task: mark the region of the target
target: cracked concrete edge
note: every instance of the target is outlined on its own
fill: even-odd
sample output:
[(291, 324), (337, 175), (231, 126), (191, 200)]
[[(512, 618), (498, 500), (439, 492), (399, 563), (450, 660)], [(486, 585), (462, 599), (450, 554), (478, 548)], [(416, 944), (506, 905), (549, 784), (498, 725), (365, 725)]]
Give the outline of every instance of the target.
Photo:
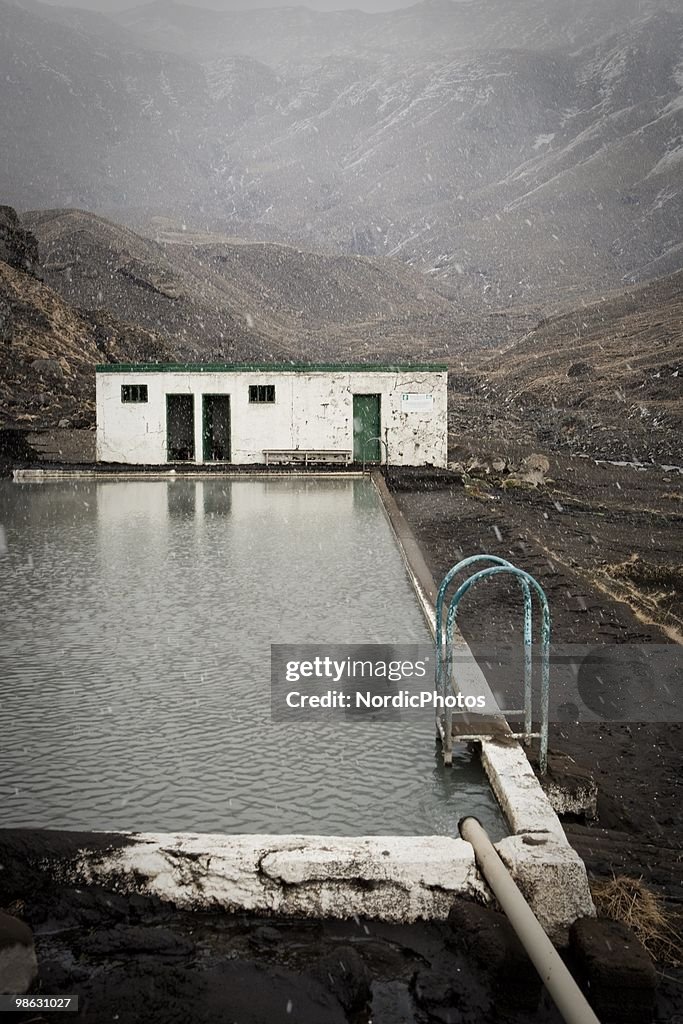
[(496, 849), (547, 934), (556, 945), (565, 945), (568, 940), (569, 927), (577, 918), (594, 917), (596, 913), (589, 888), (585, 865), (580, 857), (567, 843), (550, 834), (527, 833), (505, 838), (496, 844)]
[(558, 817), (534, 772), (524, 751), (517, 741), (500, 740), (484, 740), (481, 744), (481, 757), (483, 766), (495, 795), (514, 836), (524, 833), (550, 833), (560, 841), (567, 841)]
[(120, 891), (153, 895), (187, 909), (222, 909), (288, 915), (343, 918), (361, 915), (404, 924), (419, 919), (445, 919), (457, 897), (466, 896), (486, 902), (490, 896), (478, 875), (471, 846), (462, 840), (437, 836), (415, 837), (340, 837), (139, 833), (128, 836), (127, 845), (110, 851), (82, 850), (79, 856), (61, 865), (60, 876), (66, 881), (107, 886)]
[[(584, 863), (568, 842), (558, 816), (534, 772), (521, 744), (509, 734), (481, 741), (481, 760), (491, 787), (513, 834), (494, 845), (535, 914), (553, 941), (565, 943), (569, 926), (578, 918), (596, 915)], [(374, 471), (372, 478), (393, 530), (420, 604), (433, 636), (435, 632), (435, 599), (438, 589), (411, 529), (380, 474)], [(512, 733), (483, 674), (462, 635), (457, 635), (458, 654), (469, 656), (464, 672), (466, 692), (485, 693), (488, 716), (504, 726), (503, 732)]]

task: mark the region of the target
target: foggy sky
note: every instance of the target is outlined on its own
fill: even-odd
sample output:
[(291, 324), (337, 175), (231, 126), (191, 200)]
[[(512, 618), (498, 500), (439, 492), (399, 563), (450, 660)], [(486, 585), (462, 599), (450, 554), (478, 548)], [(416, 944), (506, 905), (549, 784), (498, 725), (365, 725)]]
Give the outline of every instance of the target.
[[(369, 12), (393, 10), (414, 5), (418, 0), (177, 0), (177, 2), (186, 5), (221, 10), (243, 10), (247, 9), (300, 6), (323, 11), (327, 11), (351, 8)], [(48, 3), (56, 3), (62, 6), (81, 7), (102, 12), (116, 11), (143, 5), (147, 0), (42, 0)]]

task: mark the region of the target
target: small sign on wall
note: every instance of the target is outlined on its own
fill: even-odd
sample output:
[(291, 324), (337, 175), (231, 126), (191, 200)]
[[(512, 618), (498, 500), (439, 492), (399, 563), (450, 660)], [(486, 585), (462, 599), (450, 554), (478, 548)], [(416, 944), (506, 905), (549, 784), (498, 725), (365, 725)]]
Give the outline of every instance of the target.
[(434, 398), (432, 394), (412, 393), (402, 393), (401, 398), (401, 411), (406, 413), (411, 412), (433, 412)]

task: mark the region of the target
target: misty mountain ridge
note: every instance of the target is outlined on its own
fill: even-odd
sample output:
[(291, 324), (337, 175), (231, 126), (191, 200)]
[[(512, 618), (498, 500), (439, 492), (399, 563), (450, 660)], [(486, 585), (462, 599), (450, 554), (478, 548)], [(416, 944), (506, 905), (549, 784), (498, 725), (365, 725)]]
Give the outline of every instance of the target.
[(280, 7), (220, 11), (163, 0), (153, 0), (111, 16), (116, 23), (130, 30), (137, 38), (152, 49), (176, 52), (203, 60), (209, 55), (222, 56), (229, 53), (249, 55), (270, 65), (304, 63), (304, 48), (317, 59), (334, 54), (350, 55), (357, 52), (400, 53), (405, 56), (473, 49), (521, 49), (527, 51), (569, 50), (590, 44), (621, 29), (625, 22), (643, 20), (674, 5), (663, 0), (602, 0), (598, 5), (590, 0), (575, 0), (570, 4), (557, 0), (424, 0), (406, 8), (372, 13), (356, 9), (316, 11), (303, 4)]
[(301, 7), (223, 13), (158, 2), (111, 16), (41, 5), (37, 0), (1, 1), (0, 61), (9, 70), (1, 87), (0, 131), (11, 143), (0, 151), (0, 190), (19, 209), (66, 207), (88, 208), (155, 236), (155, 222), (258, 241), (277, 241), (309, 250), (396, 258), (431, 276), (465, 312), (535, 307), (549, 310), (681, 267), (681, 157), (683, 153), (683, 15), (654, 0), (563, 5), (556, 0), (470, 3), (428, 2), (388, 13), (314, 12)]

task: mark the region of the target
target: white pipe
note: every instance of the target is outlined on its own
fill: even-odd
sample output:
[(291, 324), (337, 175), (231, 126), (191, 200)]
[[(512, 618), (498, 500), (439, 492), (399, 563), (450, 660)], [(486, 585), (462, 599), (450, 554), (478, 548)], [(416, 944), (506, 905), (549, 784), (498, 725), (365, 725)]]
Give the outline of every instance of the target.
[(599, 1024), (598, 1019), (503, 863), (483, 827), (476, 818), (466, 817), (459, 822), (460, 835), (474, 847), (476, 861), (484, 876), (539, 974), (548, 991), (567, 1024)]

